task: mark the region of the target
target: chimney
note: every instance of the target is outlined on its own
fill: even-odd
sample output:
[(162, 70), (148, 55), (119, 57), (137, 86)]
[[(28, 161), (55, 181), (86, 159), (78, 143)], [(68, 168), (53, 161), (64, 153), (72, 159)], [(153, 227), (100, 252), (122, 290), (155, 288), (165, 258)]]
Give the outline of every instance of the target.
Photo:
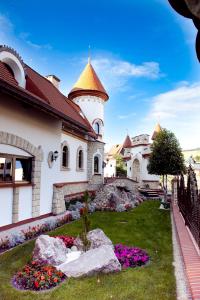
[(47, 75), (46, 77), (58, 90), (59, 88), (60, 79), (54, 75)]

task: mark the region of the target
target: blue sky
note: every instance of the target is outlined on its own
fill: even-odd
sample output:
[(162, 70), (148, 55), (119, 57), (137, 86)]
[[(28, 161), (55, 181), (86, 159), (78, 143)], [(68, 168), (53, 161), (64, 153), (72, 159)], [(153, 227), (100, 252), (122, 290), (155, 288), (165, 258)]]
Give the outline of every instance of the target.
[(161, 125), (173, 131), (177, 136), (183, 148), (187, 149), (200, 146), (199, 134), (200, 88), (200, 74), (194, 46), (196, 32), (190, 20), (185, 19), (172, 10), (167, 0), (143, 0), (77, 1), (51, 1), (1, 0), (0, 7), (0, 43), (14, 47), (20, 54), (24, 61), (43, 75), (55, 73), (61, 80), (61, 89), (66, 95), (79, 75), (87, 61), (88, 51), (88, 45), (91, 45), (92, 63), (109, 94), (110, 98), (105, 108), (105, 140), (109, 145), (122, 142), (127, 132), (132, 136), (143, 133), (151, 134), (156, 123), (160, 121)]

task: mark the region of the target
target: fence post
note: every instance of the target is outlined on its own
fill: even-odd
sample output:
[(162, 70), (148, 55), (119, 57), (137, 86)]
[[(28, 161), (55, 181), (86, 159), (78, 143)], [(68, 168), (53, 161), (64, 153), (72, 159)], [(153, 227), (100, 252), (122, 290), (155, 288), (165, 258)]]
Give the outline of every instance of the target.
[(172, 199), (175, 205), (177, 205), (178, 199), (178, 181), (177, 177), (174, 177), (171, 182), (172, 186)]

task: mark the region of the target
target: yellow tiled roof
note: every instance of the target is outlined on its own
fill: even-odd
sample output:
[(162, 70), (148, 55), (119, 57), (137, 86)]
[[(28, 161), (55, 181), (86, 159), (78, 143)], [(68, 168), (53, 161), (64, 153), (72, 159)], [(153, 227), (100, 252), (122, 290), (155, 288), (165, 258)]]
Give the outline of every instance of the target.
[(86, 66), (80, 76), (78, 80), (74, 85), (73, 88), (69, 94), (69, 98), (72, 93), (84, 91), (89, 91), (100, 92), (105, 100), (109, 99), (108, 98), (108, 95), (102, 84), (95, 71), (93, 67), (89, 61)]

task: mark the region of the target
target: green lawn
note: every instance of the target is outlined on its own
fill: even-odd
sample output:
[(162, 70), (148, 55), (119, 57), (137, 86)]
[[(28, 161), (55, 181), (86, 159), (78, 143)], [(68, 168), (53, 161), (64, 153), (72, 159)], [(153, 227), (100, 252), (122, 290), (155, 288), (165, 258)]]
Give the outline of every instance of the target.
[[(92, 228), (100, 227), (109, 236), (114, 243), (121, 243), (137, 246), (147, 250), (151, 258), (150, 264), (144, 267), (124, 270), (118, 274), (102, 275), (88, 278), (67, 280), (59, 287), (51, 291), (39, 293), (34, 292), (18, 291), (13, 288), (11, 284), (11, 278), (15, 272), (23, 266), (31, 257), (31, 253), (34, 246), (34, 240), (28, 243), (20, 246), (0, 256), (0, 300), (31, 300), (40, 299), (45, 300), (49, 299), (58, 300), (103, 300), (107, 299), (122, 300), (169, 300), (176, 300), (175, 281), (172, 264), (173, 257), (172, 252), (171, 227), (170, 216), (169, 211), (158, 210), (159, 204), (156, 200), (145, 202), (135, 209), (129, 212), (118, 213), (104, 212), (98, 212), (91, 215)], [(77, 236), (81, 229), (81, 220), (68, 224), (54, 231), (52, 235), (65, 234)], [(128, 223), (122, 223), (124, 219)]]

